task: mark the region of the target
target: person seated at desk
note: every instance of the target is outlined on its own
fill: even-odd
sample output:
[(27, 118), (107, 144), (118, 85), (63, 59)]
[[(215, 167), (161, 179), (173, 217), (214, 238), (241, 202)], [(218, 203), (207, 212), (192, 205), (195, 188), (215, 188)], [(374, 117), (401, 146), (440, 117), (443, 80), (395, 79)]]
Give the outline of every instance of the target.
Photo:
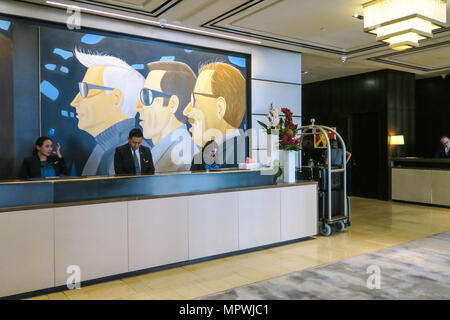
[(450, 158), (450, 139), (446, 136), (442, 136), (440, 140), (441, 144), (442, 144), (437, 151), (435, 155), (435, 158)]
[[(53, 143), (51, 139), (45, 136), (42, 136), (36, 140), (32, 156), (24, 159), (19, 177), (23, 179), (34, 178), (43, 178), (54, 177), (62, 175), (67, 175), (67, 169), (65, 161), (60, 151), (61, 147), (58, 142), (56, 152), (52, 152), (53, 148)], [(56, 156), (52, 155), (56, 153)]]
[(150, 149), (148, 147), (142, 146), (143, 134), (141, 130), (136, 127), (129, 132), (128, 141), (126, 144), (116, 148), (114, 158), (114, 167), (116, 175), (127, 174), (131, 175), (136, 174), (154, 174), (155, 170)]
[(216, 159), (215, 159), (218, 149), (218, 145), (216, 141), (210, 140), (203, 147), (201, 152), (197, 153), (194, 157), (192, 161), (190, 171), (197, 171), (204, 170), (219, 169), (219, 167), (216, 163)]

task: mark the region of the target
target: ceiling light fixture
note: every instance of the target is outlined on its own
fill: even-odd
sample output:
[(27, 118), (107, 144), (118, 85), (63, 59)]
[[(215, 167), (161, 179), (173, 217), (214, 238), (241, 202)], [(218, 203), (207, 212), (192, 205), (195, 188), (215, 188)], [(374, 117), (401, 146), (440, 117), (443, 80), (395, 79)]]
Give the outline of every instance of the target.
[(232, 36), (213, 32), (206, 31), (198, 29), (185, 27), (177, 25), (166, 23), (165, 18), (160, 21), (154, 21), (152, 20), (139, 18), (131, 16), (114, 13), (101, 10), (92, 9), (58, 2), (52, 1), (47, 0), (46, 3), (52, 5), (61, 7), (70, 8), (86, 12), (104, 15), (113, 17), (118, 18), (125, 19), (147, 24), (157, 25), (163, 28), (168, 28), (191, 32), (201, 34), (228, 39), (251, 43), (256, 44), (261, 44), (261, 41)]
[(446, 27), (446, 0), (375, 0), (363, 4), (364, 16), (364, 31), (378, 35), (376, 41), (383, 41), (389, 43), (391, 48), (395, 50), (403, 50), (419, 46), (419, 40), (433, 37), (432, 31), (439, 28)]
[(362, 20), (364, 17), (361, 15), (357, 13), (353, 14), (352, 17), (354, 17), (354, 18)]

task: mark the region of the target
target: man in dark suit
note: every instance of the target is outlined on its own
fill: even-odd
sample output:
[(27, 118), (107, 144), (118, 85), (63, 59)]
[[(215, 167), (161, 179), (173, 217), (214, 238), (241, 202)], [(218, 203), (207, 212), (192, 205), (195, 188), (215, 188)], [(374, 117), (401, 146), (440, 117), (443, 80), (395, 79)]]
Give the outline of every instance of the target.
[(435, 156), (437, 158), (450, 158), (450, 140), (447, 136), (443, 136), (440, 141), (441, 141), (442, 146), (440, 146)]
[(150, 149), (148, 147), (142, 146), (143, 134), (141, 130), (137, 128), (135, 128), (130, 131), (128, 138), (128, 143), (115, 149), (114, 162), (114, 167), (116, 175), (127, 174), (154, 174), (155, 170)]

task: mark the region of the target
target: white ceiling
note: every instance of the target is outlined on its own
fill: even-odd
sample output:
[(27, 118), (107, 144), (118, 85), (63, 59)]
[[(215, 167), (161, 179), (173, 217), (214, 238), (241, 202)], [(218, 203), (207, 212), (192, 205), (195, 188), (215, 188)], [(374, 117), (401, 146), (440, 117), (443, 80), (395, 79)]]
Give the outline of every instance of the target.
[[(392, 51), (387, 45), (375, 41), (375, 35), (363, 32), (363, 21), (352, 17), (354, 13), (363, 14), (362, 4), (369, 0), (154, 0), (52, 0), (118, 13), (125, 13), (130, 16), (143, 17), (157, 21), (165, 18), (169, 23), (253, 39), (260, 40), (264, 46), (280, 48), (303, 53), (302, 66), (308, 73), (303, 75), (303, 82), (307, 83), (389, 68), (414, 73), (421, 77), (427, 77), (450, 73), (450, 28), (446, 28), (435, 34), (433, 39), (421, 41), (419, 48), (401, 52)], [(20, 0), (27, 2), (45, 4), (45, 0)], [(447, 16), (450, 16), (450, 5), (447, 4)], [(341, 62), (342, 55), (347, 57), (346, 63)]]

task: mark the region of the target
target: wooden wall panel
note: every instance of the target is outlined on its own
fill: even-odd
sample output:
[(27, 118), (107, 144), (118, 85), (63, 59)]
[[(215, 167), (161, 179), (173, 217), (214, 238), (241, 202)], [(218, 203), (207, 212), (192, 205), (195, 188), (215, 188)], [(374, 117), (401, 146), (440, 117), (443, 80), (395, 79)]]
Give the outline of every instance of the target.
[(387, 97), (388, 125), (388, 135), (404, 135), (405, 145), (401, 146), (389, 146), (389, 157), (398, 157), (413, 156), (417, 153), (415, 152), (416, 142), (416, 120), (415, 85), (415, 75), (413, 74), (390, 70), (388, 74), (388, 93)]
[[(387, 71), (383, 70), (374, 72), (303, 85), (302, 99), (303, 113), (303, 124), (308, 124), (311, 118), (315, 118), (317, 124), (337, 127), (337, 131), (341, 134), (350, 152), (356, 147), (351, 138), (354, 119), (358, 117), (352, 115), (367, 114), (376, 115), (379, 128), (378, 133), (366, 132), (366, 140), (368, 144), (375, 139), (379, 141), (387, 141), (386, 130), (387, 125), (386, 114), (387, 107), (386, 92)], [(388, 181), (387, 170), (387, 148), (385, 143), (378, 143), (378, 150), (373, 150), (372, 154), (368, 154), (367, 157), (376, 157), (380, 165), (377, 169), (378, 185), (376, 194), (370, 195), (375, 198), (385, 199), (388, 197), (386, 187)], [(352, 173), (352, 166), (364, 160), (353, 158), (354, 162), (349, 164), (348, 168), (349, 194), (357, 194), (357, 186), (353, 186)]]
[(440, 144), (440, 137), (443, 135), (450, 135), (450, 75), (444, 79), (440, 76), (438, 77), (416, 80), (416, 101), (417, 115), (416, 119), (417, 137), (417, 156), (424, 157), (434, 157), (435, 154)]
[[(390, 199), (390, 175), (388, 161), (390, 156), (401, 156), (414, 154), (415, 146), (415, 79), (413, 74), (390, 70), (379, 71), (303, 85), (302, 100), (303, 124), (308, 124), (311, 118), (315, 118), (317, 124), (336, 126), (338, 131), (343, 137), (350, 152), (357, 147), (351, 137), (355, 119), (359, 119), (358, 115), (371, 114), (378, 123), (378, 133), (367, 131), (365, 137), (366, 143), (379, 146), (370, 153), (364, 155), (367, 159), (353, 158), (349, 166), (349, 193), (357, 194), (357, 186), (352, 186), (352, 165), (362, 161), (370, 162), (368, 157), (376, 157), (378, 161), (377, 172), (377, 185), (376, 192), (371, 197), (382, 199)], [(394, 131), (404, 135), (408, 144), (403, 147), (391, 150), (387, 143), (388, 133)], [(372, 143), (376, 139), (378, 143)]]

